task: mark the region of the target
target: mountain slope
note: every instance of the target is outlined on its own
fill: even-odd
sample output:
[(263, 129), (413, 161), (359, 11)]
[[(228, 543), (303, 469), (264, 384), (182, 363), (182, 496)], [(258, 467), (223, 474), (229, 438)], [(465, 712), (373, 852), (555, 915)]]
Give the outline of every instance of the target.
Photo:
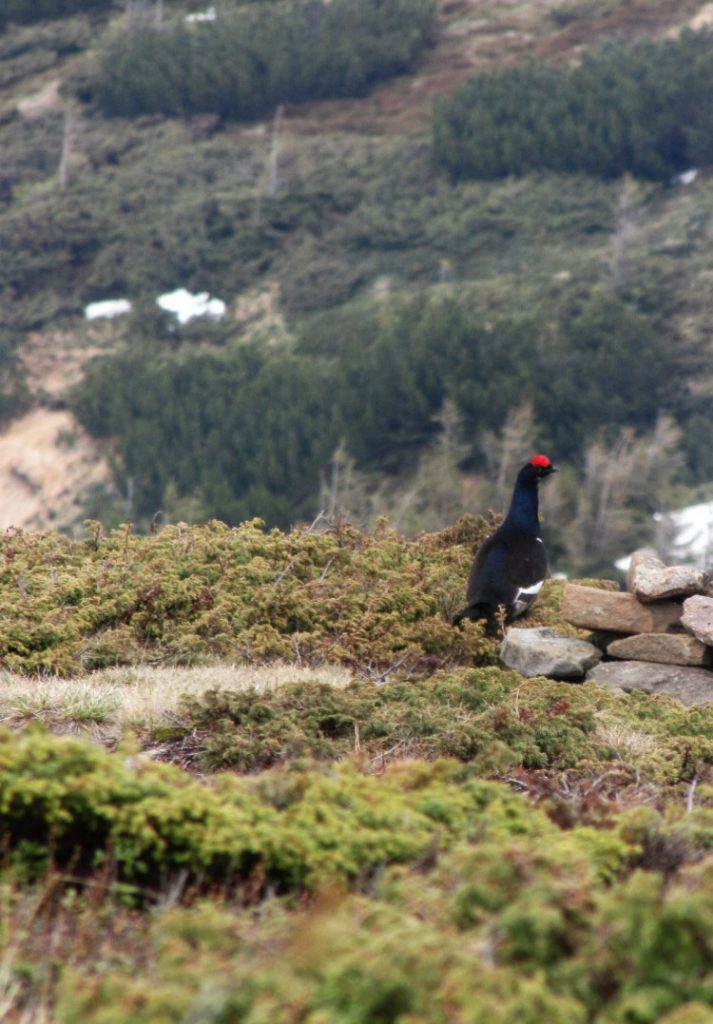
[[(57, 404), (40, 383), (43, 361), (56, 359), (56, 329), (69, 333), (83, 363), (97, 347), (82, 311), (88, 300), (129, 297), (135, 306), (134, 316), (106, 323), (101, 329), (103, 350), (120, 350), (137, 335), (147, 359), (168, 360), (175, 351), (214, 351), (247, 336), (273, 346), (293, 345), (295, 338), (326, 355), (340, 351), (339, 332), (353, 310), (420, 293), (450, 290), (467, 310), (491, 320), (514, 314), (537, 318), (555, 334), (560, 309), (579, 303), (586, 288), (617, 282), (626, 302), (647, 314), (677, 353), (681, 389), (699, 389), (702, 402), (712, 383), (700, 373), (708, 348), (708, 242), (713, 193), (703, 173), (690, 187), (668, 190), (628, 183), (541, 176), (496, 183), (453, 184), (432, 169), (429, 142), (431, 102), (477, 71), (500, 68), (531, 58), (568, 61), (601, 38), (663, 37), (692, 18), (706, 19), (698, 3), (653, 2), (592, 4), (558, 2), (442, 3), (433, 46), (421, 55), (413, 72), (379, 84), (365, 98), (294, 104), (266, 122), (231, 124), (207, 115), (184, 122), (156, 117), (108, 120), (83, 99), (108, 17), (98, 14), (11, 28), (0, 36), (0, 140), (7, 155), (0, 201), (0, 239), (11, 256), (0, 269), (8, 345), (30, 370), (32, 405)], [(212, 293), (228, 302), (225, 322), (178, 329), (151, 310), (156, 295), (179, 286)], [(263, 293), (271, 296), (269, 321), (245, 321), (245, 305)], [(469, 455), (482, 472), (481, 438)], [(416, 464), (410, 455), (401, 468), (412, 473)], [(67, 522), (71, 512), (56, 509), (58, 520)], [(29, 523), (18, 510), (15, 525)], [(126, 493), (126, 473), (116, 483)], [(181, 7), (166, 3), (167, 16)], [(695, 479), (707, 479), (704, 465)]]

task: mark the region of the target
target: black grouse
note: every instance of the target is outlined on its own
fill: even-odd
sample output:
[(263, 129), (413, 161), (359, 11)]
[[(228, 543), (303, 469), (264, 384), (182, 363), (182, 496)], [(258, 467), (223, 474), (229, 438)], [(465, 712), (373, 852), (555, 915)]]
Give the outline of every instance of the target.
[(499, 607), (503, 605), (507, 622), (523, 614), (535, 600), (547, 575), (548, 565), (545, 547), (540, 535), (538, 512), (538, 486), (540, 481), (556, 471), (547, 455), (537, 454), (519, 471), (507, 517), (496, 532), (486, 539), (477, 551), (468, 581), (466, 606), (454, 617), (453, 624), (457, 625), (463, 618), (494, 620)]

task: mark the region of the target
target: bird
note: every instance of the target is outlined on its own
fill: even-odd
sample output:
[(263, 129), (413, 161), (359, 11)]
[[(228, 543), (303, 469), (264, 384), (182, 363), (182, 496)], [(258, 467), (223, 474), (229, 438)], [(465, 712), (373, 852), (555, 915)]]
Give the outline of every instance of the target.
[(505, 619), (508, 623), (525, 613), (537, 598), (548, 572), (548, 561), (545, 546), (540, 535), (538, 512), (538, 486), (541, 481), (557, 471), (549, 457), (543, 454), (536, 454), (518, 473), (509, 510), (501, 526), (483, 542), (476, 553), (467, 585), (466, 606), (453, 617), (453, 626), (457, 625), (464, 619), (486, 619), (493, 623), (501, 606), (505, 609)]

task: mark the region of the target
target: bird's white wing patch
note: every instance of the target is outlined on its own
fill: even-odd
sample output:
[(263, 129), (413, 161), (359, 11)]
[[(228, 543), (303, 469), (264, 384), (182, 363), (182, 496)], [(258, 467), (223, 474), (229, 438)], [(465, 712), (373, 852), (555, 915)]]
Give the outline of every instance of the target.
[(542, 580), (526, 588), (519, 588), (513, 601), (512, 608), (512, 614), (516, 617), (524, 613), (532, 604), (543, 585), (544, 580)]
[(536, 541), (542, 544), (544, 543), (542, 539), (543, 538), (538, 537), (537, 536)]
[(537, 595), (543, 586), (544, 579), (526, 588), (519, 588), (515, 597), (515, 601), (519, 600), (522, 597), (533, 597)]

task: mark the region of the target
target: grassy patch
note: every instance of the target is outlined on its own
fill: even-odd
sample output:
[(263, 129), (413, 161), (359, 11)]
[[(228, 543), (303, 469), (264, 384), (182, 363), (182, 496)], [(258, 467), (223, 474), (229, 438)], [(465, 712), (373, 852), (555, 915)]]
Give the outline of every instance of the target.
[(354, 681), (342, 689), (306, 683), (263, 692), (216, 690), (185, 698), (174, 724), (175, 757), (208, 770), (230, 767), (250, 772), (307, 755), (329, 761), (360, 753), (374, 771), (403, 756), (430, 759), (448, 755), (476, 765), (484, 775), (506, 776), (514, 769), (535, 769), (595, 776), (612, 771), (612, 780), (604, 789), (636, 790), (642, 781), (673, 786), (706, 776), (713, 761), (713, 706), (688, 709), (675, 700), (638, 694), (621, 698), (598, 686), (531, 679), (495, 667), (440, 673), (426, 679), (402, 679), (376, 688), (373, 683)]
[(353, 677), (350, 672), (337, 666), (307, 668), (292, 664), (278, 662), (267, 666), (241, 666), (222, 664), (194, 668), (137, 666), (101, 670), (72, 679), (43, 676), (30, 677), (7, 672), (0, 674), (0, 723), (17, 730), (39, 722), (52, 732), (86, 734), (112, 747), (130, 732), (144, 739), (174, 724), (183, 698), (197, 699), (208, 690), (219, 692), (224, 689), (236, 692), (247, 690), (254, 694), (267, 692), (298, 680), (317, 685), (337, 688), (346, 686)]

